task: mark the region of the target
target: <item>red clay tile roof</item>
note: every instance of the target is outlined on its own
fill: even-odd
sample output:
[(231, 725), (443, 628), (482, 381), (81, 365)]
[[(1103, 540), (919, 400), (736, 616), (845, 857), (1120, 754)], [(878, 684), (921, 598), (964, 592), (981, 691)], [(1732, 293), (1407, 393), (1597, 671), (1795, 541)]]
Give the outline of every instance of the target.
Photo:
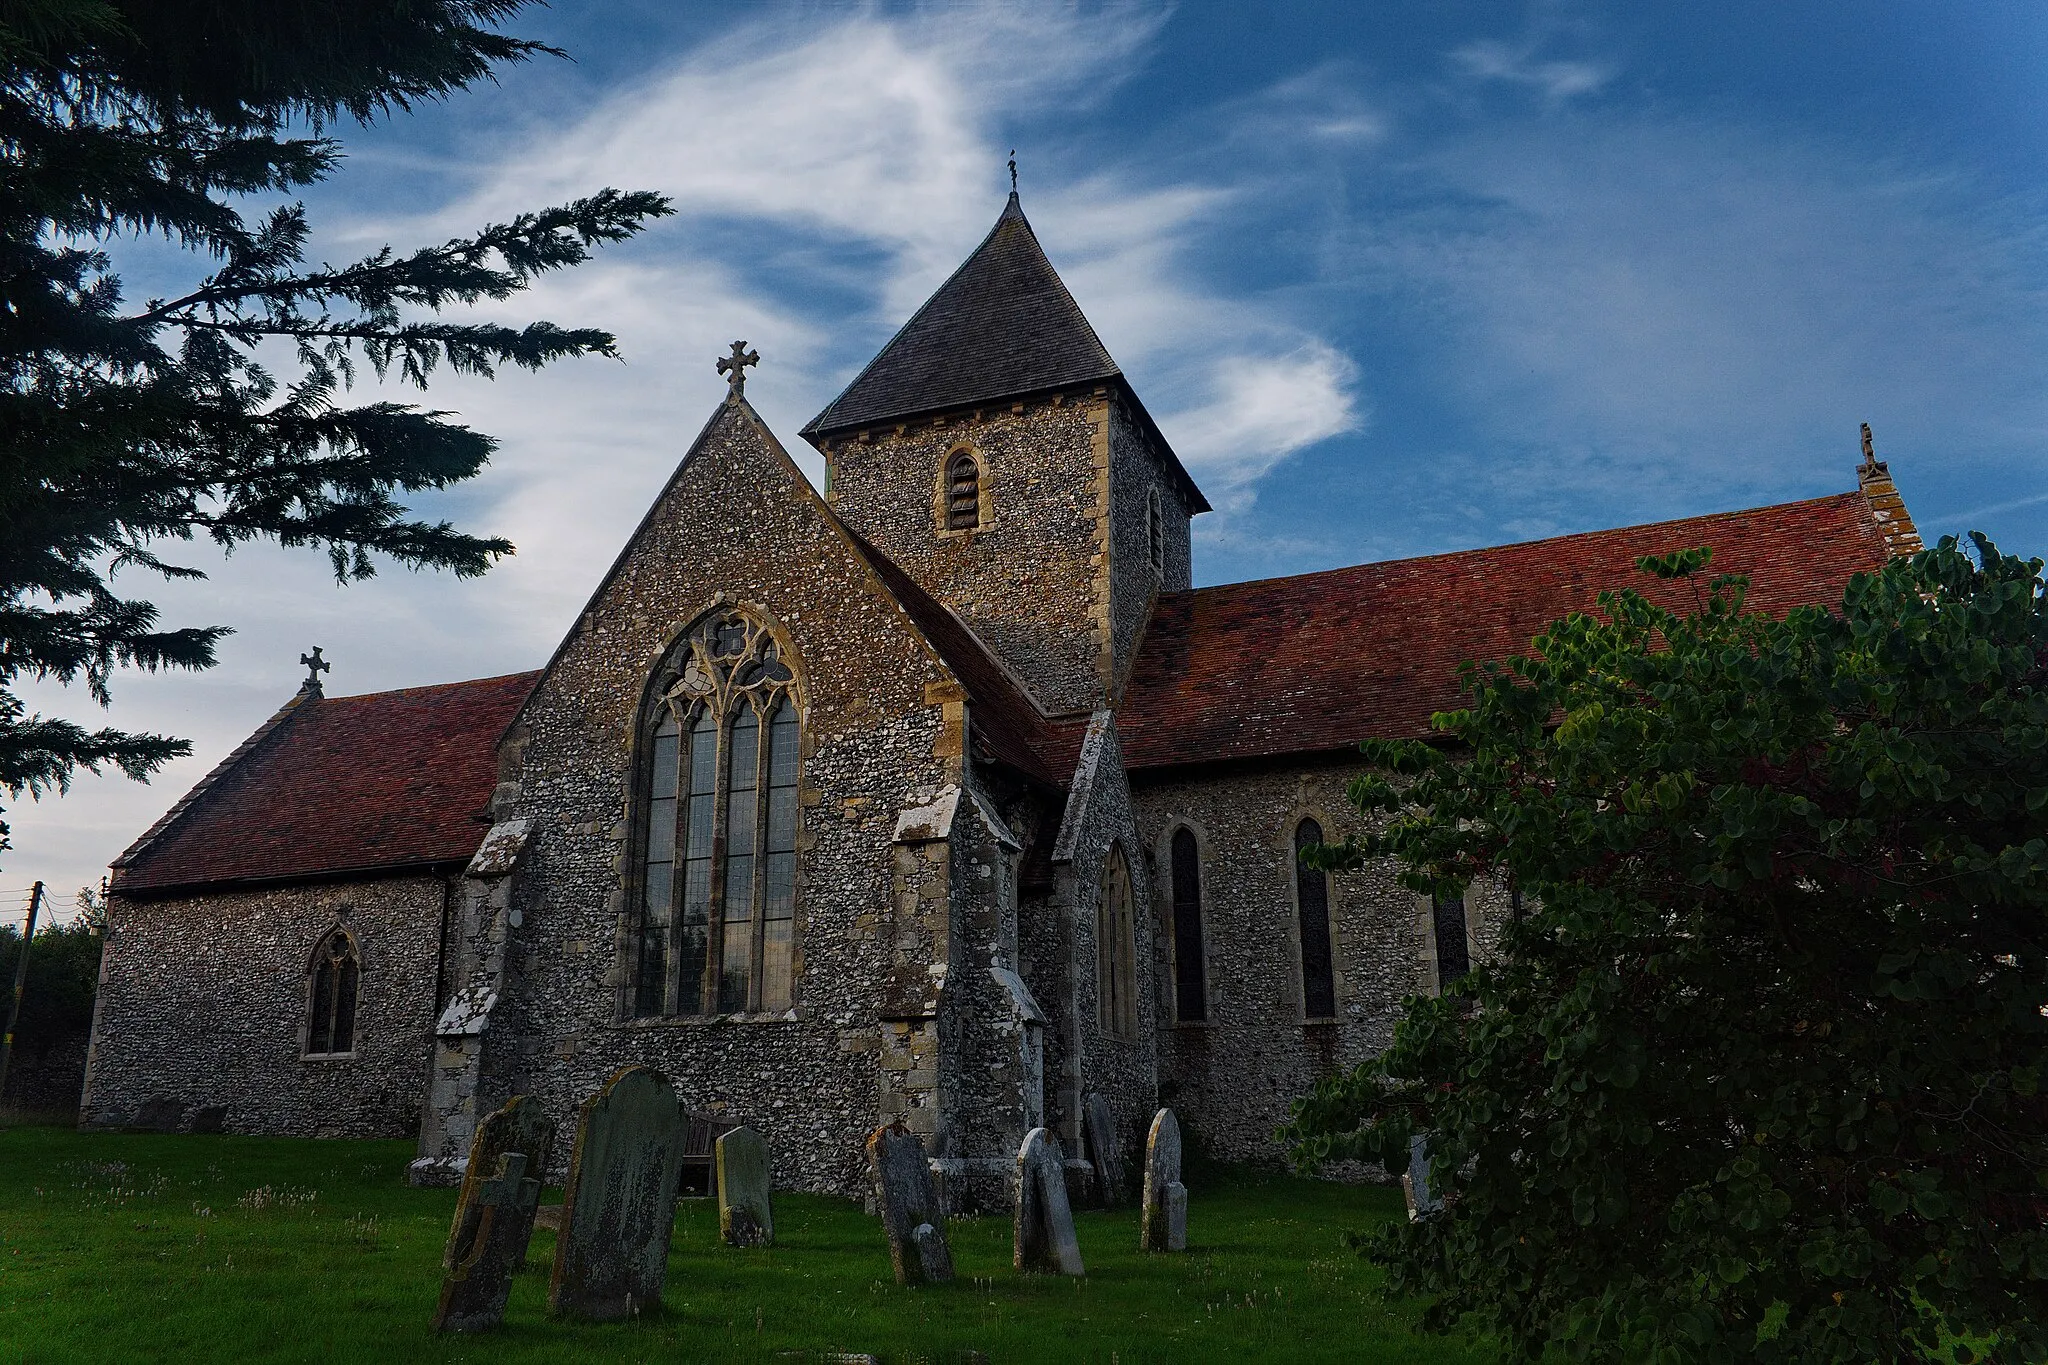
[(266, 725), (115, 863), (114, 889), (130, 893), (223, 884), (282, 881), (357, 872), (379, 872), (467, 861), (488, 829), (484, 815), (497, 781), (497, 742), (540, 674), (522, 674), (350, 697), (299, 700)]
[(1636, 573), (1636, 558), (1704, 544), (1713, 548), (1712, 570), (1750, 574), (1752, 607), (1778, 613), (1805, 604), (1837, 604), (1852, 573), (1879, 569), (1887, 560), (1886, 541), (1862, 492), (1791, 504), (1165, 595), (1160, 599), (1117, 717), (1127, 766), (1135, 769), (1351, 748), (1361, 738), (1426, 736), (1430, 714), (1461, 705), (1455, 669), (1466, 660), (1495, 660), (1526, 651), (1534, 635), (1565, 613), (1590, 609), (1599, 591), (1630, 585), (1675, 607), (1690, 590)]

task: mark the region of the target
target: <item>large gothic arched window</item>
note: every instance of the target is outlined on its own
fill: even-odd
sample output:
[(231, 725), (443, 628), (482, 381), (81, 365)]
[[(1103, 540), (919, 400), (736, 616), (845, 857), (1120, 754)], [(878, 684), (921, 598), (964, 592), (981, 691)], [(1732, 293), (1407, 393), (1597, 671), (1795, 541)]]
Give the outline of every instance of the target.
[(335, 928), (318, 943), (310, 965), (308, 993), (308, 1020), (304, 1053), (308, 1056), (343, 1056), (354, 1052), (354, 1032), (361, 962), (353, 939), (345, 929)]
[(662, 663), (643, 730), (640, 921), (634, 1013), (644, 1016), (786, 1010), (792, 1002), (799, 725), (794, 675), (767, 629), (744, 612), (716, 612), (686, 635)]

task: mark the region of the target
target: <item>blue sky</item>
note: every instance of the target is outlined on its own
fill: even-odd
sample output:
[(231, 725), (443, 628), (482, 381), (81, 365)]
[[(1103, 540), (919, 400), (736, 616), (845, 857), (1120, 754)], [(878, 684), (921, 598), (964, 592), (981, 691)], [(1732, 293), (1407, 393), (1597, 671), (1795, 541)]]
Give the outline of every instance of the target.
[[(311, 199), (325, 258), (426, 241), (608, 184), (671, 193), (679, 215), (491, 315), (612, 327), (626, 362), (581, 361), (538, 376), (438, 383), (427, 397), (505, 442), (485, 476), (426, 509), (514, 539), (520, 554), (479, 583), (397, 574), (338, 590), (314, 555), (245, 549), (204, 583), (154, 592), (172, 622), (237, 626), (211, 675), (120, 679), (112, 721), (193, 736), (198, 752), (150, 785), (86, 778), (62, 801), (16, 807), (0, 892), (40, 876), (64, 890), (96, 879), (103, 864), (295, 688), (301, 649), (325, 645), (335, 694), (509, 672), (540, 663), (723, 389), (711, 361), (738, 335), (765, 356), (748, 392), (787, 442), (987, 231), (1007, 191), (1006, 154), (1017, 147), (1025, 208), (1076, 296), (1219, 510), (1197, 523), (1197, 582), (1233, 581), (1811, 496), (1852, 487), (1859, 421), (1870, 421), (1923, 533), (1984, 529), (2012, 550), (2048, 551), (2048, 9), (2033, 3), (1443, 3), (848, 6), (566, 1), (515, 26), (573, 54), (503, 72), (499, 84), (347, 137), (347, 166)], [(183, 263), (133, 249), (123, 257), (133, 295), (169, 292)], [(83, 696), (36, 693), (44, 709), (91, 720)]]

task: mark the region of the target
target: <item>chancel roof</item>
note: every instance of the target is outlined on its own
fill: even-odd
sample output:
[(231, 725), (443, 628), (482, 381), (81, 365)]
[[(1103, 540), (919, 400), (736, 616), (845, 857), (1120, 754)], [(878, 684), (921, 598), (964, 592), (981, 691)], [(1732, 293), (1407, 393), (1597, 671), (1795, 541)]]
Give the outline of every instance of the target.
[(458, 864), (472, 856), (488, 828), (487, 809), (498, 778), (496, 744), (540, 674), (531, 672), (451, 684), (331, 699), (303, 693), (241, 746), (114, 863), (113, 887), (128, 894), (192, 887), (249, 884)]
[(1013, 194), (985, 240), (844, 390), (802, 430), (805, 436), (869, 425), (914, 415), (1117, 378), (1120, 370), (1048, 260)]
[(1629, 586), (1676, 609), (1692, 605), (1690, 585), (1653, 579), (1634, 569), (1639, 557), (1705, 545), (1713, 549), (1712, 572), (1751, 575), (1750, 608), (1778, 615), (1802, 605), (1837, 605), (1852, 574), (1880, 569), (1889, 558), (1886, 536), (1866, 494), (1855, 492), (1803, 502), (1161, 595), (1116, 717), (1126, 763), (1131, 770), (1344, 750), (1366, 737), (1425, 737), (1431, 714), (1463, 705), (1456, 669), (1467, 660), (1492, 661), (1528, 651), (1532, 638), (1557, 618), (1593, 609), (1598, 592)]

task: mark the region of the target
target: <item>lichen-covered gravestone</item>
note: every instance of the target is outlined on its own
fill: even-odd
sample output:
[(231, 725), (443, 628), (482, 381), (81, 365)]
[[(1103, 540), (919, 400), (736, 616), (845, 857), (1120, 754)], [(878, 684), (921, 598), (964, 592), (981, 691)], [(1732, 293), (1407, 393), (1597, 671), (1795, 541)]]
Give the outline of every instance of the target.
[(1085, 1097), (1083, 1107), (1083, 1133), (1088, 1159), (1094, 1170), (1096, 1185), (1096, 1196), (1103, 1208), (1112, 1208), (1120, 1205), (1125, 1193), (1125, 1174), (1114, 1114), (1107, 1097), (1099, 1092), (1091, 1092)]
[(900, 1284), (945, 1282), (953, 1279), (953, 1267), (946, 1235), (946, 1220), (920, 1139), (898, 1123), (876, 1129), (867, 1143), (867, 1152), (877, 1191), (895, 1277)]
[(1177, 1120), (1170, 1108), (1161, 1108), (1156, 1114), (1147, 1136), (1141, 1227), (1141, 1249), (1156, 1251), (1178, 1252), (1186, 1250), (1186, 1189), (1182, 1182), (1182, 1140)]
[(1014, 1267), (1019, 1271), (1043, 1271), (1076, 1276), (1086, 1275), (1066, 1191), (1063, 1153), (1057, 1141), (1043, 1127), (1031, 1129), (1023, 1141), (1017, 1157), (1014, 1211)]
[(682, 1116), (673, 1088), (659, 1071), (635, 1066), (622, 1069), (581, 1106), (549, 1293), (550, 1310), (557, 1314), (602, 1321), (629, 1318), (660, 1301), (673, 1225), (684, 1134)]
[(502, 1321), (514, 1273), (525, 1260), (544, 1177), (553, 1147), (556, 1126), (535, 1100), (520, 1095), (477, 1125), (444, 1255), (444, 1280), (434, 1324), (435, 1331), (464, 1333), (488, 1330)]
[(772, 1165), (768, 1142), (759, 1132), (744, 1126), (730, 1130), (716, 1139), (714, 1146), (721, 1233), (727, 1244), (736, 1247), (756, 1247), (772, 1245), (774, 1238), (771, 1201)]

